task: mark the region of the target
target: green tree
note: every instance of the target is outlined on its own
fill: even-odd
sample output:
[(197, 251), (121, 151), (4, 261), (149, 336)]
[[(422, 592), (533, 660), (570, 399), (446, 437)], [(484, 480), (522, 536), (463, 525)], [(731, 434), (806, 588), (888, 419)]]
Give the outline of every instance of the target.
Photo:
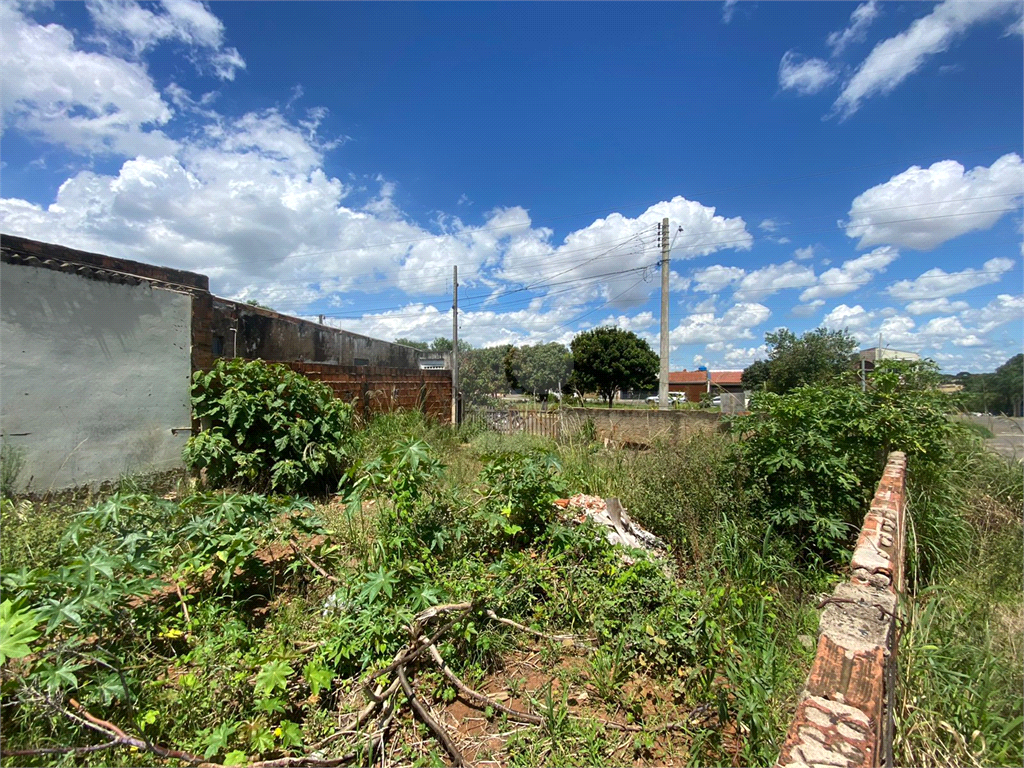
[(733, 433), (744, 438), (737, 444), (747, 467), (764, 490), (759, 509), (771, 527), (784, 532), (808, 553), (842, 559), (857, 530), (890, 450), (904, 451), (918, 476), (940, 469), (947, 454), (946, 440), (957, 427), (947, 417), (953, 405), (950, 398), (937, 390), (938, 370), (932, 362), (883, 361), (870, 375), (866, 392), (854, 384), (809, 384), (782, 395), (769, 392), (756, 393), (751, 404), (751, 415), (737, 417), (732, 423)]
[(1002, 365), (997, 368), (994, 374), (993, 388), (997, 396), (997, 407), (999, 412), (1011, 415), (1019, 415), (1024, 396), (1024, 354), (1017, 354)]
[(596, 391), (612, 406), (615, 392), (621, 389), (649, 389), (655, 386), (659, 369), (659, 359), (646, 342), (634, 333), (615, 327), (600, 327), (578, 334), (572, 341), (573, 370), (571, 386), (581, 392)]
[(573, 356), (563, 344), (552, 342), (547, 344), (527, 345), (519, 348), (511, 347), (504, 358), (504, 367), (505, 375), (511, 385), (537, 397), (541, 402), (546, 401), (549, 391), (559, 391), (567, 383), (573, 366)]
[(761, 360), (755, 360), (748, 368), (743, 371), (742, 380), (742, 384), (745, 389), (756, 391), (764, 390), (770, 377), (771, 367), (767, 361)]
[(775, 332), (766, 333), (765, 339), (769, 349), (768, 360), (755, 362), (744, 371), (743, 385), (756, 389), (758, 384), (769, 391), (784, 394), (798, 387), (812, 384), (823, 385), (841, 382), (852, 377), (851, 358), (858, 345), (857, 341), (847, 330), (837, 331), (820, 328), (807, 332), (798, 338), (790, 329), (783, 328)]
[(412, 347), (424, 351), (429, 351), (430, 346), (427, 342), (417, 341), (403, 337), (394, 339), (394, 343), (397, 344)]
[(487, 399), (507, 390), (509, 385), (505, 375), (504, 360), (509, 350), (514, 349), (510, 344), (469, 350), (460, 354), (459, 363), (460, 388), (465, 401), (472, 404), (484, 404)]

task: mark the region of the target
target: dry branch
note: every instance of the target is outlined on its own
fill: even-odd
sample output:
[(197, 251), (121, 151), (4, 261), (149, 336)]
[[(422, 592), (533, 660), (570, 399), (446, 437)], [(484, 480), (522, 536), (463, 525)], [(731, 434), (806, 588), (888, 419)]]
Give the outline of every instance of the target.
[(319, 574), (333, 583), (342, 583), (339, 578), (329, 573), (311, 558), (297, 546), (294, 540), (289, 540), (290, 548)]
[(439, 740), (451, 756), (456, 766), (464, 766), (468, 765), (461, 752), (451, 739), (445, 730), (430, 714), (417, 698), (407, 678), (403, 667), (398, 667), (397, 676), (413, 710)]
[(506, 707), (499, 702), (469, 687), (450, 669), (435, 647), (431, 647), (430, 654), (444, 676), (466, 697), (484, 705), (492, 707), (496, 711), (506, 714), (510, 718), (522, 722), (536, 725), (543, 724), (544, 718), (539, 716)]

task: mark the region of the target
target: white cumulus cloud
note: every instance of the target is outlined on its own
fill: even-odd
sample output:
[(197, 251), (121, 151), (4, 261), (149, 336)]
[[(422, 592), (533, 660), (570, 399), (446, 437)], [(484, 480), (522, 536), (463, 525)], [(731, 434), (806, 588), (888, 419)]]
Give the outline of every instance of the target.
[(813, 285), (816, 281), (814, 270), (808, 266), (799, 265), (794, 261), (788, 261), (782, 264), (771, 264), (749, 273), (742, 278), (734, 294), (734, 300), (745, 301), (753, 299), (762, 300), (768, 296), (785, 289), (801, 288)]
[(818, 58), (805, 59), (791, 50), (786, 52), (780, 62), (778, 77), (780, 87), (784, 90), (795, 90), (798, 94), (805, 95), (815, 94), (836, 79), (837, 73), (828, 62)]
[(673, 348), (679, 345), (753, 338), (752, 330), (770, 317), (771, 313), (769, 308), (759, 303), (748, 303), (744, 302), (735, 304), (718, 317), (713, 312), (692, 314), (684, 318), (670, 333), (670, 338)]
[(916, 279), (899, 281), (889, 286), (885, 291), (896, 299), (907, 301), (943, 298), (963, 293), (983, 285), (999, 282), (1005, 273), (1014, 267), (1014, 260), (998, 257), (986, 261), (981, 269), (968, 268), (958, 272), (948, 273), (940, 268), (934, 268), (923, 273)]
[(839, 267), (830, 269), (820, 275), (816, 284), (801, 293), (800, 302), (806, 302), (816, 299), (835, 297), (849, 293), (869, 283), (877, 273), (884, 272), (885, 268), (899, 256), (897, 249), (886, 246), (854, 259), (846, 261)]
[(857, 248), (863, 248), (883, 243), (919, 250), (930, 250), (947, 241), (972, 231), (990, 228), (1016, 204), (1024, 193), (1024, 163), (1019, 155), (1010, 153), (1001, 157), (988, 167), (979, 166), (968, 172), (959, 162), (950, 160), (938, 162), (925, 169), (915, 166), (864, 192), (852, 201), (848, 220), (843, 223), (847, 237), (860, 238)]
[(3, 44), (0, 48), (0, 84), (4, 126), (14, 126), (26, 133), (84, 154), (119, 154), (123, 156), (173, 154), (179, 146), (159, 129), (170, 121), (174, 113), (170, 105), (164, 101), (142, 64), (95, 52), (78, 50), (73, 33), (56, 24), (40, 25), (23, 15), (13, 3), (0, 3), (0, 26), (3, 30)]

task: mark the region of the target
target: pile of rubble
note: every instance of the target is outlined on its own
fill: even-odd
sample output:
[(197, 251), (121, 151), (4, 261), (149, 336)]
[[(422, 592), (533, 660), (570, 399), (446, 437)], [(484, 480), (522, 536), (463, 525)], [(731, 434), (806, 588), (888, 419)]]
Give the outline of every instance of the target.
[(588, 518), (607, 529), (607, 538), (610, 543), (636, 549), (641, 549), (657, 555), (667, 551), (667, 545), (660, 539), (633, 522), (617, 498), (602, 499), (601, 497), (578, 494), (568, 499), (560, 499), (555, 502), (557, 506), (575, 514), (580, 523)]

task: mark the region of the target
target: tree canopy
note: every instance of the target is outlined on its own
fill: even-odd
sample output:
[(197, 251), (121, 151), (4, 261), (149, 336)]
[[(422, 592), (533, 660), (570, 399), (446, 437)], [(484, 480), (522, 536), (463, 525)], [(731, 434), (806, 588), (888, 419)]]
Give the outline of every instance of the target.
[(852, 376), (851, 358), (858, 345), (857, 340), (845, 329), (840, 331), (821, 328), (809, 331), (798, 337), (788, 329), (782, 328), (775, 332), (766, 333), (765, 340), (769, 349), (767, 361), (757, 361), (745, 370), (742, 379), (744, 387), (756, 390), (762, 389), (781, 394), (786, 393), (798, 387), (811, 384), (826, 385)]
[(964, 408), (976, 412), (1001, 413), (1013, 415), (1019, 413), (1024, 395), (1024, 354), (1017, 354), (998, 367), (994, 373), (979, 373), (961, 372), (954, 379), (964, 387), (961, 399)]
[(563, 344), (552, 342), (546, 344), (528, 345), (517, 348), (510, 347), (504, 359), (504, 369), (507, 380), (514, 387), (519, 388), (543, 401), (551, 391), (560, 391), (562, 386), (567, 383), (573, 366), (573, 356)]
[(634, 333), (615, 327), (600, 327), (578, 334), (571, 342), (573, 369), (571, 386), (581, 392), (596, 391), (612, 406), (615, 393), (621, 389), (647, 389), (656, 386), (660, 360), (647, 343)]
[(487, 399), (507, 390), (509, 385), (506, 379), (504, 363), (505, 357), (513, 347), (509, 344), (492, 347), (466, 350), (459, 355), (459, 373), (460, 389), (466, 402), (477, 405), (485, 403)]

